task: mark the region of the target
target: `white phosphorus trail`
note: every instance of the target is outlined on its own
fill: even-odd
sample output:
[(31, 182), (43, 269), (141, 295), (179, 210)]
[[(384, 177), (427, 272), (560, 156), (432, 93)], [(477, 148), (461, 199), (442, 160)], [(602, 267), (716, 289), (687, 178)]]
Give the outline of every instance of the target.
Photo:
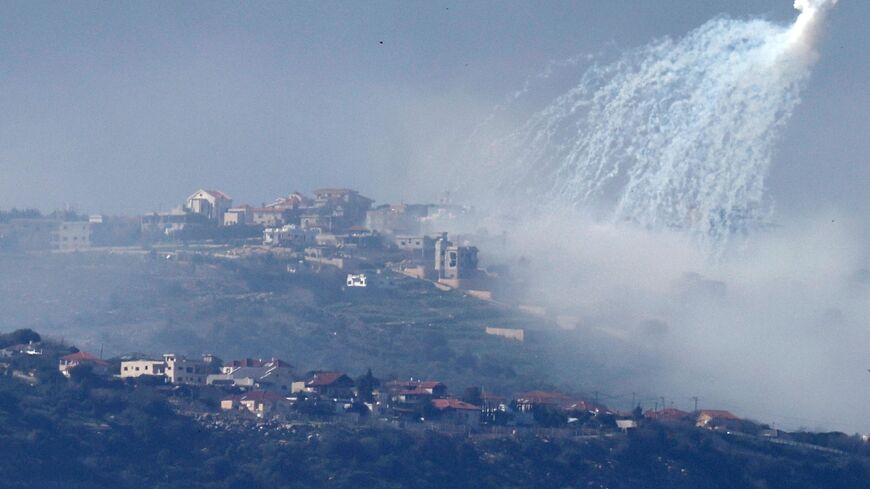
[(596, 209), (607, 219), (632, 222), (648, 229), (678, 229), (686, 232), (715, 254), (726, 247), (730, 239), (768, 221), (772, 206), (765, 198), (765, 184), (779, 132), (792, 114), (817, 55), (814, 49), (816, 34), (825, 14), (837, 0), (795, 0), (795, 8), (801, 12), (793, 24), (785, 26), (766, 21), (716, 18), (678, 40), (667, 38), (627, 52), (609, 64), (592, 65), (582, 76), (579, 83), (511, 132), (488, 146), (480, 168), (486, 178), (479, 179), (512, 196), (523, 193), (556, 206)]

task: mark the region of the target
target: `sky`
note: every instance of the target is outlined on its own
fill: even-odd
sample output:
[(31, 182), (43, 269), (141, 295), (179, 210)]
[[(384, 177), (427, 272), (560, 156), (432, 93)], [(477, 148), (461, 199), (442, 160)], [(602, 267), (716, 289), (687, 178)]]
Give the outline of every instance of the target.
[[(221, 189), (240, 203), (260, 204), (297, 190), (307, 192), (322, 186), (349, 186), (381, 202), (435, 201), (456, 179), (456, 161), (476, 128), (528, 82), (559, 61), (641, 46), (664, 36), (679, 38), (718, 15), (792, 23), (797, 15), (790, 0), (581, 0), (538, 2), (260, 2), (244, 5), (228, 2), (4, 2), (0, 3), (0, 209), (34, 207), (47, 211), (69, 206), (84, 213), (133, 214), (173, 208), (199, 187)], [(865, 355), (870, 339), (865, 323), (870, 302), (870, 198), (870, 133), (870, 61), (866, 19), (870, 18), (870, 1), (842, 0), (830, 13), (817, 47), (820, 56), (797, 108), (779, 139), (767, 184), (780, 228), (760, 236), (733, 262), (711, 263), (678, 237), (585, 221), (568, 210), (522, 225), (504, 256), (536, 256), (529, 275), (544, 294), (579, 319), (579, 329), (636, 340), (632, 357), (651, 359), (629, 388), (686, 400), (695, 395), (743, 414), (786, 424), (869, 432), (864, 407), (870, 391)], [(491, 242), (482, 246), (485, 255), (499, 254)], [(590, 385), (603, 392), (616, 386)]]
[[(222, 189), (240, 203), (260, 204), (295, 190), (306, 192), (320, 186), (350, 186), (382, 202), (434, 200), (447, 188), (436, 178), (421, 183), (415, 176), (422, 165), (437, 165), (446, 148), (463, 144), (466, 135), (499, 104), (552, 61), (614, 48), (629, 49), (661, 36), (681, 36), (715, 16), (760, 17), (788, 23), (796, 16), (789, 0), (662, 0), (654, 2), (610, 0), (559, 2), (260, 2), (243, 6), (233, 2), (114, 3), (110, 2), (3, 2), (0, 6), (0, 208), (36, 207), (46, 211), (69, 206), (84, 212), (131, 214), (172, 208), (199, 187)], [(804, 211), (822, 207), (869, 210), (865, 194), (870, 178), (866, 157), (870, 148), (865, 108), (870, 106), (870, 58), (866, 57), (868, 2), (842, 0), (831, 14), (819, 49), (821, 56), (801, 104), (783, 135), (768, 184), (778, 208)]]

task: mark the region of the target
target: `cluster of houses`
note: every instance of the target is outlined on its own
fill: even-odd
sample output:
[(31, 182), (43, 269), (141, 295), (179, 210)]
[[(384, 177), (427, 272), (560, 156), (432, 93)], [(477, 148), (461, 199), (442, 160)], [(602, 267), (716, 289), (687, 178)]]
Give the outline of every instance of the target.
[[(482, 425), (535, 426), (560, 416), (568, 426), (597, 418), (599, 426), (605, 425), (624, 430), (635, 428), (640, 417), (666, 423), (691, 423), (706, 429), (733, 429), (742, 426), (744, 421), (727, 411), (717, 410), (683, 411), (672, 408), (650, 410), (642, 414), (613, 411), (600, 404), (559, 392), (537, 390), (520, 393), (510, 398), (473, 388), (467, 389), (462, 396), (451, 394), (445, 384), (436, 380), (393, 380), (380, 383), (370, 376), (355, 380), (343, 372), (317, 370), (298, 375), (291, 364), (279, 359), (246, 359), (223, 362), (213, 355), (191, 358), (167, 353), (160, 359), (125, 359), (112, 369), (110, 363), (86, 352), (77, 352), (59, 357), (58, 370), (69, 378), (76, 368), (85, 366), (91, 374), (108, 377), (112, 376), (134, 382), (142, 380), (209, 391), (219, 402), (221, 413), (263, 419), (289, 418), (311, 412), (332, 418), (369, 416), (373, 419), (403, 422), (448, 424), (473, 429)], [(38, 345), (14, 345), (0, 352), (0, 356), (41, 354)]]
[[(374, 207), (374, 200), (348, 188), (321, 188), (313, 191), (312, 197), (294, 192), (257, 207), (245, 204), (234, 205), (232, 198), (222, 191), (201, 189), (188, 196), (181, 205), (167, 212), (152, 212), (136, 218), (124, 218), (99, 215), (81, 216), (71, 213), (46, 217), (38, 215), (19, 215), (0, 220), (0, 249), (80, 251), (99, 246), (136, 245), (168, 240), (199, 241), (240, 244), (285, 251), (299, 257), (299, 262), (315, 267), (332, 266), (357, 275), (363, 269), (388, 268), (411, 277), (433, 281), (445, 287), (466, 289), (482, 298), (491, 298), (489, 285), (494, 277), (479, 267), (478, 249), (461, 236), (449, 236), (441, 229), (459, 224), (469, 213), (469, 209), (448, 203), (430, 204), (386, 204)], [(353, 280), (353, 286), (363, 286), (365, 280)]]

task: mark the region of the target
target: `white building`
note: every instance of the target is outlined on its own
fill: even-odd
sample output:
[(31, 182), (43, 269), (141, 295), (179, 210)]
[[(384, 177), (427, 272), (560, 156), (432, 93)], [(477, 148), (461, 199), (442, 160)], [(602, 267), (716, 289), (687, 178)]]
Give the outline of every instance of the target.
[(218, 370), (214, 357), (210, 355), (203, 355), (202, 360), (193, 360), (173, 354), (164, 354), (165, 374), (171, 383), (176, 384), (192, 384), (205, 385), (207, 377)]
[(367, 276), (364, 274), (348, 274), (346, 283), (348, 287), (367, 287)]
[(120, 374), (120, 378), (136, 378), (142, 376), (165, 376), (166, 372), (166, 363), (161, 360), (131, 360), (131, 361), (121, 361)]
[(211, 220), (219, 224), (223, 224), (224, 215), (228, 210), (232, 208), (232, 199), (221, 191), (200, 189), (187, 198), (184, 205), (184, 209), (194, 214), (202, 215)]
[(272, 227), (264, 229), (263, 244), (267, 246), (308, 246), (314, 244), (319, 231), (311, 228), (303, 228), (291, 224), (278, 228)]

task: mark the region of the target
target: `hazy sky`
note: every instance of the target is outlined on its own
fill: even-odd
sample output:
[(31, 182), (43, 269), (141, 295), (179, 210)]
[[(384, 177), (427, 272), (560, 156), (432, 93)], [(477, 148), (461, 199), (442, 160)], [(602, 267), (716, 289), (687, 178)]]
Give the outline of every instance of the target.
[[(216, 2), (77, 3), (9, 2), (0, 3), (0, 208), (35, 206), (47, 211), (69, 204), (84, 212), (135, 213), (172, 207), (198, 187), (220, 188), (240, 202), (256, 204), (290, 192), (326, 185), (352, 186), (379, 200), (431, 198), (442, 190), (437, 180), (421, 190), (401, 186), (410, 171), (440, 145), (455, 144), (498, 103), (551, 61), (611, 47), (634, 47), (662, 35), (681, 36), (716, 15), (758, 16), (789, 23), (796, 15), (789, 0), (604, 0), (560, 2), (259, 2), (245, 5)], [(842, 0), (831, 14), (813, 78), (781, 144), (769, 184), (780, 209), (847, 208), (866, 216), (868, 182), (870, 78), (866, 21), (870, 16), (870, 1)]]

